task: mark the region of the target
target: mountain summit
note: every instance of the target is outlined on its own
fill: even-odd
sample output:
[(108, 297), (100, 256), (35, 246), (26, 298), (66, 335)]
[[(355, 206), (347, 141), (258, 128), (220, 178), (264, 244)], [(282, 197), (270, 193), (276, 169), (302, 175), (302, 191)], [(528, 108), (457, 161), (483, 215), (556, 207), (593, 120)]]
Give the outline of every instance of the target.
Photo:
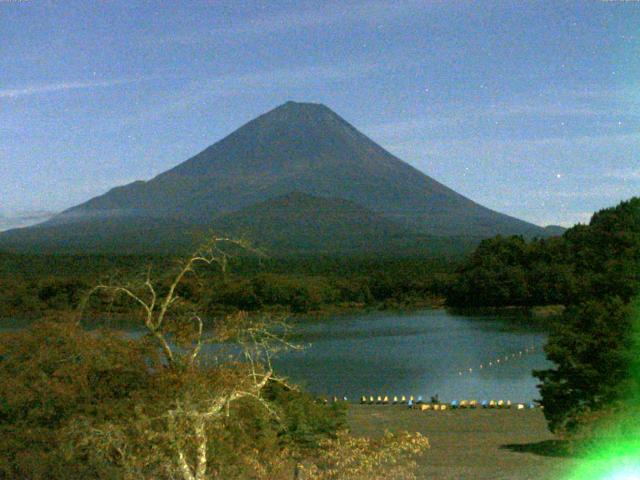
[[(249, 122), (218, 142), (186, 161), (146, 182), (140, 181), (119, 187), (68, 210), (35, 228), (42, 234), (46, 229), (64, 226), (69, 235), (79, 226), (108, 220), (113, 228), (173, 221), (186, 225), (216, 226), (215, 218), (224, 218), (227, 225), (234, 213), (252, 211), (251, 207), (296, 192), (323, 199), (345, 200), (380, 218), (387, 225), (392, 222), (403, 232), (411, 232), (416, 235), (486, 237), (498, 234), (522, 234), (528, 236), (548, 236), (543, 228), (488, 209), (459, 194), (402, 161), (371, 140), (326, 106), (320, 104), (288, 102)], [(31, 229), (22, 229), (0, 235), (0, 246), (11, 238), (11, 244), (19, 243), (19, 237)], [(58, 231), (56, 238), (62, 239), (64, 232)]]

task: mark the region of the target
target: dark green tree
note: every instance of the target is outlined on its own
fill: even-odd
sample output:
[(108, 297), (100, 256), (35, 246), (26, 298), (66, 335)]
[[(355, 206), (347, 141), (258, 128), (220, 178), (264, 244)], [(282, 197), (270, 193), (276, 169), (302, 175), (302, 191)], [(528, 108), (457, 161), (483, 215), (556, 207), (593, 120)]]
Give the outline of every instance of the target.
[(545, 348), (548, 359), (555, 364), (554, 368), (533, 372), (541, 381), (540, 389), (545, 416), (552, 431), (557, 432), (574, 433), (579, 425), (579, 419), (584, 413), (603, 409), (624, 395), (624, 387), (629, 375), (629, 367), (632, 356), (631, 329), (631, 308), (618, 298), (604, 300), (594, 300), (569, 307), (563, 316), (562, 321), (551, 335)]
[(577, 293), (568, 300), (570, 305), (561, 319), (558, 328), (550, 337), (545, 350), (549, 359), (555, 364), (554, 368), (534, 373), (542, 381), (540, 388), (546, 417), (552, 430), (573, 433), (597, 416), (597, 412), (609, 409), (628, 394), (631, 377), (634, 348), (631, 302), (640, 290), (640, 198), (636, 198), (596, 213), (588, 226), (580, 225), (569, 230), (564, 234), (577, 280)]
[(494, 238), (483, 241), (465, 263), (459, 268), (457, 281), (452, 284), (447, 294), (447, 303), (451, 305), (468, 307), (524, 305), (529, 304), (529, 295), (525, 269), (527, 244), (521, 236), (503, 237), (499, 236)]

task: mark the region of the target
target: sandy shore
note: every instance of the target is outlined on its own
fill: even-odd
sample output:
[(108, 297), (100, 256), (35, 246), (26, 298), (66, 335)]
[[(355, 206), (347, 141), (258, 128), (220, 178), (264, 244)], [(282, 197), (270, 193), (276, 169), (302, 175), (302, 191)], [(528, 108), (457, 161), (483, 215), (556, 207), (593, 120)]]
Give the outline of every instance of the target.
[(548, 431), (542, 411), (538, 409), (521, 411), (484, 409), (464, 410), (449, 410), (442, 412), (424, 412), (409, 409), (405, 406), (354, 405), (349, 408), (348, 420), (353, 433), (357, 435), (372, 436), (382, 433), (385, 429), (395, 432), (403, 430), (420, 432), (429, 438), (431, 448), (419, 462), (418, 478), (446, 480), (535, 480), (561, 480), (573, 463), (572, 459), (560, 454), (554, 436)]

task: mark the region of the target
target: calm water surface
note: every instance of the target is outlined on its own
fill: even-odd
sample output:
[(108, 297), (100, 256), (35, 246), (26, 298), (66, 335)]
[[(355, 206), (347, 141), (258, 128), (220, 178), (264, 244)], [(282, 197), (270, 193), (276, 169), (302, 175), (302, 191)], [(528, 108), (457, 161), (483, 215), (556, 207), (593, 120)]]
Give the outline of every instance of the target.
[[(347, 396), (352, 400), (364, 395), (421, 395), (425, 398), (435, 394), (445, 401), (457, 399), (510, 399), (514, 401), (529, 401), (539, 397), (532, 371), (550, 367), (542, 351), (547, 335), (543, 329), (531, 325), (531, 320), (493, 316), (476, 317), (451, 314), (443, 310), (431, 310), (404, 314), (398, 313), (379, 312), (304, 321), (297, 325), (298, 342), (307, 344), (305, 351), (282, 354), (274, 363), (277, 369), (312, 392), (326, 395)], [(535, 347), (534, 353), (527, 353), (524, 349)]]
[[(507, 399), (527, 402), (539, 397), (532, 370), (550, 367), (541, 350), (548, 334), (539, 326), (531, 325), (531, 320), (524, 318), (497, 316), (468, 316), (452, 314), (444, 310), (428, 310), (409, 313), (387, 312), (362, 313), (346, 316), (327, 317), (320, 319), (300, 319), (295, 328), (296, 335), (295, 342), (307, 346), (303, 351), (282, 353), (275, 359), (274, 364), (278, 372), (287, 376), (294, 382), (317, 394), (357, 399), (362, 395), (410, 395), (427, 397), (437, 394), (442, 401), (458, 399)], [(0, 330), (22, 329), (29, 322), (4, 319), (0, 323)], [(536, 347), (532, 354), (524, 351)]]

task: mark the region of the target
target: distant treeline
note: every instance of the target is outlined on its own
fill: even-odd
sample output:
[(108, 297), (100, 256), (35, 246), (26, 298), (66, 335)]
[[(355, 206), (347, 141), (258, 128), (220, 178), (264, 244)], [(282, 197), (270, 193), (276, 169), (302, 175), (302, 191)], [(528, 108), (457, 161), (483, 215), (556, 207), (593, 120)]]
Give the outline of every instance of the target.
[[(215, 266), (188, 279), (181, 287), (181, 298), (197, 307), (199, 311), (212, 315), (238, 310), (254, 311), (275, 309), (295, 313), (304, 313), (337, 309), (368, 308), (388, 308), (432, 305), (441, 302), (452, 280), (455, 264), (450, 260), (416, 257), (392, 258), (365, 257), (351, 258), (316, 257), (262, 258), (244, 256), (231, 258), (227, 273), (223, 274)], [(177, 259), (166, 256), (37, 255), (0, 254), (0, 316), (38, 316), (48, 311), (62, 311), (76, 308), (88, 290), (99, 282), (107, 283), (140, 277), (151, 265), (155, 274), (171, 273), (177, 265)], [(126, 313), (127, 305), (114, 305), (114, 311)]]
[(640, 255), (640, 216), (640, 198), (635, 198), (616, 207), (603, 210), (594, 214), (589, 225), (578, 225), (569, 229), (560, 237), (533, 240), (529, 242), (518, 236), (506, 237), (497, 237), (483, 241), (458, 269), (453, 283), (447, 293), (447, 304), (460, 307), (510, 306), (515, 305), (526, 306), (556, 304), (570, 305), (580, 303), (591, 298), (600, 298), (604, 296), (619, 296), (625, 304), (632, 298), (640, 280), (640, 274), (637, 261)]
[[(625, 303), (631, 298), (639, 278), (632, 261), (640, 248), (638, 237), (634, 232), (638, 198), (596, 213), (589, 225), (578, 225), (566, 231), (562, 236), (528, 241), (519, 236), (493, 238), (482, 241), (475, 251), (463, 260), (428, 256), (364, 256), (358, 257), (330, 256), (265, 257), (241, 255), (231, 258), (226, 275), (214, 267), (185, 283), (183, 298), (199, 305), (200, 309), (212, 314), (237, 310), (282, 309), (296, 314), (337, 308), (382, 308), (426, 306), (446, 301), (447, 305), (455, 307), (490, 307), (550, 305), (555, 304), (569, 305), (609, 293), (620, 296)], [(119, 281), (144, 274), (150, 265), (156, 274), (169, 273), (176, 267), (176, 258), (168, 256), (116, 255), (45, 255), (0, 253), (0, 316), (25, 315), (36, 316), (47, 310), (68, 310), (77, 307), (85, 292), (98, 282)]]

